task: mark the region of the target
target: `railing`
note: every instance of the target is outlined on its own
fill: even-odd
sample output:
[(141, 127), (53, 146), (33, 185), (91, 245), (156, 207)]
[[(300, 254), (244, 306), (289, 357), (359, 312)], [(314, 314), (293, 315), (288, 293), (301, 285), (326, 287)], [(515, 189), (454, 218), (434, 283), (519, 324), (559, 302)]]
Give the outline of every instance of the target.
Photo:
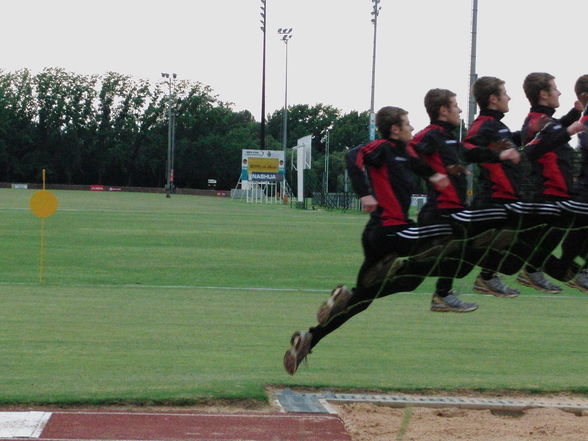
[(312, 196), (314, 205), (330, 209), (352, 210), (361, 211), (361, 203), (357, 196), (353, 193), (348, 192), (334, 193), (315, 192)]
[(284, 195), (288, 195), (287, 189), (281, 182), (248, 182), (246, 188), (242, 189), (231, 189), (231, 198), (236, 199), (242, 199), (249, 203), (281, 204), (284, 203)]

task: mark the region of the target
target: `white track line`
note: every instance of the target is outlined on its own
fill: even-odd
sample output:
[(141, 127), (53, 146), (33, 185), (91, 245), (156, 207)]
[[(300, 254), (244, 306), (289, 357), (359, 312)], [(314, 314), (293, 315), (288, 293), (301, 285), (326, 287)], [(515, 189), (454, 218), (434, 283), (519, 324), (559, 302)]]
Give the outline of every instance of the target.
[[(127, 440), (121, 439), (113, 439), (103, 438), (105, 439), (97, 438), (88, 439), (86, 438), (82, 439), (64, 438), (40, 438), (40, 441), (161, 441), (161, 438), (132, 439)], [(236, 438), (238, 439), (230, 438), (222, 439), (214, 438), (214, 441), (258, 441), (258, 439), (250, 439)], [(182, 441), (190, 441), (190, 439), (182, 439)]]
[(161, 416), (166, 417), (170, 416), (179, 417), (199, 417), (236, 418), (248, 418), (257, 419), (255, 418), (271, 419), (275, 418), (282, 419), (297, 419), (301, 418), (310, 419), (314, 419), (331, 418), (332, 416), (325, 414), (307, 414), (303, 415), (291, 414), (258, 414), (220, 413), (179, 413), (157, 412), (128, 412), (122, 411), (118, 412), (74, 411), (56, 411), (52, 414), (57, 415), (63, 414), (66, 415), (90, 415), (129, 416)]
[[(204, 289), (209, 290), (248, 291), (273, 292), (296, 292), (325, 293), (332, 292), (328, 289), (283, 288), (267, 287), (240, 287), (220, 286), (198, 285), (153, 285), (131, 284), (114, 285), (108, 284), (72, 284), (70, 285), (44, 285), (45, 288), (89, 288), (126, 289), (163, 289), (186, 290)], [(588, 296), (569, 296), (557, 294), (533, 295), (525, 295), (518, 297), (518, 299), (540, 298), (543, 299), (569, 299), (588, 300)], [(38, 284), (17, 282), (0, 282), (0, 287), (19, 286), (38, 287)], [(422, 295), (431, 296), (432, 292), (415, 292), (402, 292), (391, 294), (395, 296), (416, 295)], [(463, 292), (459, 295), (478, 297), (491, 297), (493, 296), (477, 293), (473, 293)], [(504, 301), (517, 301), (513, 299), (507, 299)]]
[[(72, 284), (70, 285), (46, 285), (43, 287), (68, 288), (101, 288), (118, 289), (122, 288), (147, 289), (171, 289), (184, 290), (201, 289), (222, 290), (245, 291), (264, 291), (287, 292), (315, 292), (319, 293), (328, 292), (332, 290), (322, 289), (310, 289), (288, 288), (256, 287), (241, 287), (194, 285), (154, 285), (132, 284), (113, 285), (109, 284)], [(34, 287), (38, 286), (37, 284), (16, 282), (0, 282), (0, 286), (25, 286)]]

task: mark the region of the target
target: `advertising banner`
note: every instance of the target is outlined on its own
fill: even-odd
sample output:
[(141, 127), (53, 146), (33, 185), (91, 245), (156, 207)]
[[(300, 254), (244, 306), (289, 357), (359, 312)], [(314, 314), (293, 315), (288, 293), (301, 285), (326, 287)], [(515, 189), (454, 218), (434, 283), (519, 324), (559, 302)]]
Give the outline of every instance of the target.
[(242, 160), (241, 181), (269, 182), (280, 182), (284, 180), (285, 166), (284, 155), (284, 151), (264, 150), (248, 150), (244, 149), (242, 152)]

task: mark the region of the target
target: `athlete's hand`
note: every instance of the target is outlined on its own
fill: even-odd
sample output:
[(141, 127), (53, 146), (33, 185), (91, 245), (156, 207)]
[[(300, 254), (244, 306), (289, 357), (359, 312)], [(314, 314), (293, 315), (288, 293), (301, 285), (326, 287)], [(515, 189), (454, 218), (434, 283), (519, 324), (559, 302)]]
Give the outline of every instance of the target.
[(505, 138), (498, 140), (491, 143), (488, 146), (489, 149), (495, 152), (501, 152), (507, 150), (507, 149), (515, 147), (514, 143), (510, 140)]
[(567, 127), (567, 133), (571, 136), (584, 131), (584, 124), (579, 121), (576, 121)]
[(429, 177), (429, 182), (431, 182), (435, 187), (439, 189), (443, 189), (447, 187), (450, 183), (449, 177), (445, 174), (439, 173), (435, 173), (435, 174)]
[(378, 204), (377, 200), (371, 195), (367, 195), (360, 198), (360, 199), (362, 206), (363, 211), (367, 213), (371, 213), (372, 212), (377, 208)]
[(520, 153), (514, 148), (510, 148), (506, 150), (505, 150), (500, 153), (499, 158), (501, 161), (505, 161), (509, 160), (515, 164), (518, 164), (520, 161)]
[(464, 165), (460, 164), (453, 164), (445, 167), (448, 174), (452, 175), (467, 174), (465, 175), (471, 174), (467, 168)]

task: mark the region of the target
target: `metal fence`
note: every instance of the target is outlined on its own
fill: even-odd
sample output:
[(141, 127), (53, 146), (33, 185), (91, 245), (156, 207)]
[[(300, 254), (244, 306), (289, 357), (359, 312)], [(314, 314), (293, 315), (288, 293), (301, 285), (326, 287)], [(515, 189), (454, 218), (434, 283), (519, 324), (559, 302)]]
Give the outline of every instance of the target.
[(361, 203), (358, 197), (353, 193), (348, 192), (346, 193), (330, 193), (316, 192), (312, 194), (313, 204), (324, 208), (331, 209), (350, 210), (361, 211)]
[(231, 198), (236, 199), (242, 199), (249, 203), (279, 204), (284, 203), (284, 195), (288, 194), (283, 185), (279, 182), (249, 182), (246, 189), (231, 189)]

